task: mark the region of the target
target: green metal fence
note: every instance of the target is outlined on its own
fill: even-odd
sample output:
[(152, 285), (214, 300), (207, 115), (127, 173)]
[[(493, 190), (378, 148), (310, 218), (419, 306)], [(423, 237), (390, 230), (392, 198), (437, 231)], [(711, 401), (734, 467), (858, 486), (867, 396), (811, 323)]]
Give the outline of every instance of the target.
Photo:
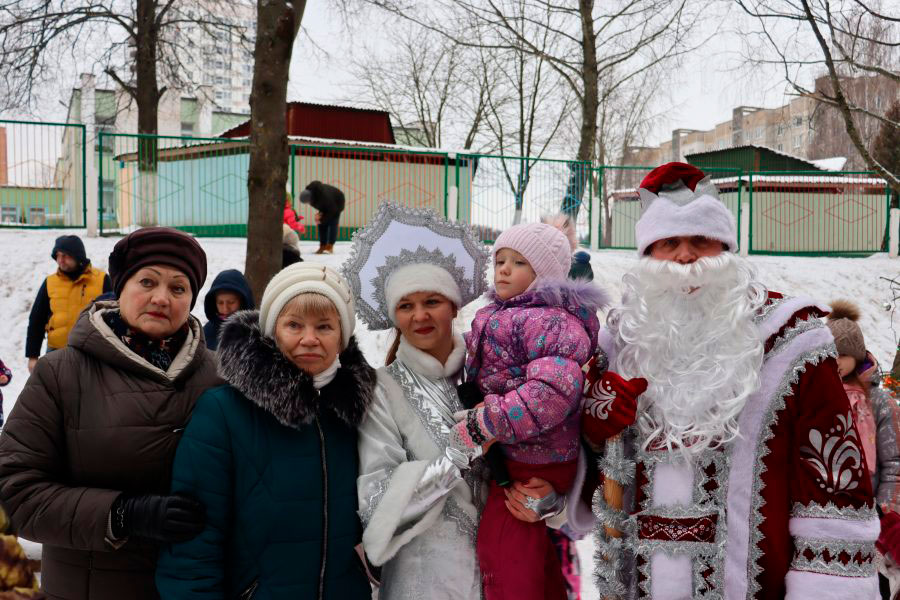
[(85, 168), (85, 127), (80, 125), (0, 119), (0, 226), (13, 227), (49, 227), (60, 228), (85, 226), (85, 198), (87, 187)]
[(474, 224), (485, 242), (491, 242), (505, 229), (519, 222), (536, 222), (544, 215), (558, 213), (565, 205), (571, 214), (576, 214), (576, 231), (580, 244), (590, 245), (591, 237), (590, 227), (592, 187), (590, 162), (538, 158), (504, 157), (475, 154), (457, 155), (454, 179), (459, 192), (456, 219)]
[(833, 255), (887, 251), (889, 219), (890, 190), (885, 181), (868, 172), (773, 171), (747, 174), (750, 209), (750, 252), (758, 254)]
[(221, 236), (245, 236), (248, 216), (247, 170), (249, 165), (249, 142), (245, 139), (197, 138), (99, 132), (98, 139), (99, 154), (97, 163), (99, 224), (100, 233), (126, 233), (142, 226), (157, 225), (175, 227), (198, 235)]
[[(0, 225), (35, 227), (84, 227), (88, 152), (95, 159), (100, 233), (124, 233), (145, 225), (169, 225), (203, 236), (245, 236), (249, 210), (247, 187), (249, 140), (120, 134), (100, 131), (94, 144), (85, 144), (85, 128), (80, 125), (0, 120)], [(348, 240), (354, 230), (367, 222), (380, 203), (390, 200), (406, 205), (431, 208), (444, 215), (476, 225), (486, 243), (494, 240), (499, 232), (517, 222), (531, 222), (566, 205), (575, 214), (580, 243), (613, 249), (634, 249), (634, 223), (641, 216), (636, 188), (651, 166), (594, 166), (578, 161), (418, 151), (384, 148), (290, 145), (289, 190), (306, 229), (302, 239), (317, 239), (314, 211), (296, 200), (308, 183), (317, 180), (342, 188), (347, 199), (338, 239)], [(742, 202), (749, 203), (749, 252), (761, 254), (851, 254), (883, 251), (887, 249), (890, 191), (884, 181), (867, 172), (743, 172), (737, 168), (708, 168), (724, 202), (732, 210), (740, 227)], [(600, 207), (593, 230), (591, 216), (595, 206)]]
[(320, 181), (334, 186), (343, 191), (345, 198), (345, 208), (339, 221), (338, 240), (349, 240), (356, 229), (366, 225), (382, 202), (391, 201), (407, 206), (431, 209), (446, 216), (451, 171), (456, 167), (457, 161), (444, 152), (396, 150), (383, 148), (316, 146), (291, 144), (289, 187), (292, 192), (295, 208), (305, 229), (300, 238), (307, 240), (318, 240), (314, 208), (298, 202), (300, 193), (311, 181)]

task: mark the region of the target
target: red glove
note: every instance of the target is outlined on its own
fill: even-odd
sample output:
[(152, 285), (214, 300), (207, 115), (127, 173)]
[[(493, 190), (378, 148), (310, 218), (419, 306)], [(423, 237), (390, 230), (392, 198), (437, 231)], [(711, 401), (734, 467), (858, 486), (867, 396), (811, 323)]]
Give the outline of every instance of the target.
[(582, 421), (582, 432), (591, 444), (597, 445), (618, 434), (635, 421), (637, 408), (637, 399), (647, 388), (647, 381), (641, 377), (628, 380), (611, 371), (600, 372), (594, 364), (589, 366), (585, 382)]
[(876, 544), (877, 549), (884, 555), (890, 555), (895, 562), (900, 562), (900, 515), (892, 511), (890, 512), (885, 512), (881, 519), (881, 531)]

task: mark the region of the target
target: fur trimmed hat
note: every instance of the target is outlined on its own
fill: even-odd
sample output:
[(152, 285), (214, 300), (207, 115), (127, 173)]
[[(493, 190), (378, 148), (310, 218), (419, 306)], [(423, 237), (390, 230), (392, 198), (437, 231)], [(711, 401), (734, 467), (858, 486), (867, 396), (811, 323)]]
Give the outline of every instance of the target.
[(859, 308), (851, 302), (846, 300), (835, 300), (831, 305), (831, 311), (828, 316), (827, 325), (831, 331), (834, 338), (838, 354), (851, 356), (859, 362), (864, 361), (867, 355), (863, 333), (857, 322), (860, 316)]
[(571, 266), (572, 254), (576, 246), (575, 229), (571, 219), (566, 214), (543, 218), (542, 223), (529, 223), (516, 225), (502, 232), (494, 242), (493, 255), (503, 248), (508, 248), (521, 254), (529, 263), (536, 275), (536, 280), (565, 280)]
[(702, 236), (720, 241), (725, 245), (728, 251), (736, 251), (738, 247), (737, 232), (735, 217), (719, 198), (716, 187), (700, 169), (686, 163), (670, 162), (653, 169), (640, 184), (638, 191), (640, 197), (642, 214), (635, 227), (635, 234), (639, 254), (643, 257), (654, 242), (671, 237), (684, 236)]
[(428, 263), (406, 265), (397, 269), (389, 276), (385, 285), (385, 293), (387, 308), (391, 321), (395, 322), (396, 307), (400, 299), (408, 294), (419, 292), (436, 292), (451, 300), (458, 309), (463, 306), (461, 291), (453, 277), (448, 271), (436, 265)]
[(259, 311), (259, 321), (261, 330), (266, 337), (273, 337), (275, 323), (284, 306), (293, 298), (303, 293), (315, 293), (325, 296), (333, 303), (340, 319), (342, 339), (342, 349), (346, 348), (355, 328), (355, 302), (349, 287), (341, 275), (325, 265), (308, 262), (301, 262), (287, 266), (274, 276), (265, 289)]

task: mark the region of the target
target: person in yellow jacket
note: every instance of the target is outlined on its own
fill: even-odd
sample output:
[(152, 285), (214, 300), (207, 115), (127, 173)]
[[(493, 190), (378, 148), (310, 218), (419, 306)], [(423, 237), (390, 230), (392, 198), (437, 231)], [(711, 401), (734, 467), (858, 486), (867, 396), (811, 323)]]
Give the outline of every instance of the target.
[(51, 256), (57, 262), (58, 270), (47, 277), (38, 292), (29, 317), (25, 349), (29, 372), (35, 367), (40, 353), (45, 331), (47, 335), (47, 352), (64, 347), (67, 343), (69, 332), (82, 310), (101, 294), (112, 291), (111, 280), (105, 272), (92, 266), (87, 257), (83, 242), (77, 235), (65, 235), (57, 238)]

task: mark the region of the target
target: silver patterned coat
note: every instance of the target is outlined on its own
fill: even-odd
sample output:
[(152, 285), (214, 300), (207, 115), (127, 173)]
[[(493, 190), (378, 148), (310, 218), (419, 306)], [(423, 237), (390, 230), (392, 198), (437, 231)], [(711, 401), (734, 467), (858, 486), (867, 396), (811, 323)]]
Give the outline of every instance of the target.
[(449, 427), (454, 424), (453, 413), (462, 410), (455, 388), (464, 357), (464, 341), (457, 335), (454, 339), (454, 348), (445, 365), (401, 339), (395, 362), (379, 370), (375, 399), (359, 429), (360, 475), (358, 479), (359, 508), (364, 528), (363, 545), (370, 562), (383, 567), (379, 600), (402, 600), (427, 598), (437, 600), (468, 600), (481, 598), (481, 580), (475, 549), (477, 525), (487, 486), (475, 470), (461, 469), (448, 449)]

